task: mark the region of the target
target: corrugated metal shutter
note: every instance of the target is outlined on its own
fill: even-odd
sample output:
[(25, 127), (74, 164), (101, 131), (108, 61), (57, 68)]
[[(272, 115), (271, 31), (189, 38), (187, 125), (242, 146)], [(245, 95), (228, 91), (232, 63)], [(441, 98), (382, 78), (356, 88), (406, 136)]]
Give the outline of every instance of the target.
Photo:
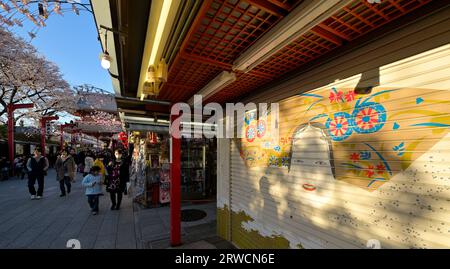
[[(395, 35), (387, 36), (321, 67), (319, 71), (313, 70), (297, 79), (297, 84), (289, 82), (255, 99), (268, 101), (278, 99), (280, 95), (292, 96), (294, 90), (298, 95), (280, 101), (280, 140), (276, 142), (262, 139), (249, 139), (235, 140), (231, 143), (230, 182), (231, 240), (239, 247), (248, 248), (300, 247), (309, 248), (355, 248), (366, 247), (367, 242), (379, 241), (382, 248), (450, 248), (450, 43), (450, 10), (444, 10), (402, 30)], [(354, 95), (354, 88), (374, 86), (370, 95)], [(405, 55), (401, 60), (391, 55)], [(351, 76), (341, 77), (352, 69)], [(341, 80), (330, 83), (330, 78), (337, 78)], [(258, 122), (248, 123), (256, 128)]]

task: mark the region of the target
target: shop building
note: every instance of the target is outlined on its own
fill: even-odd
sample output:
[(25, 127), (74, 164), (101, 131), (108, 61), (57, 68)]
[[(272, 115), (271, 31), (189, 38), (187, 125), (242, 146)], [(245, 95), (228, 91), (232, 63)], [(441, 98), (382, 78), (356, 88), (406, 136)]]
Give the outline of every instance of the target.
[[(169, 127), (171, 105), (180, 102), (189, 103), (194, 94), (203, 94), (205, 103), (279, 103), (279, 137), (275, 139), (264, 131), (273, 114), (259, 116), (255, 111), (247, 111), (242, 131), (244, 138), (216, 139), (217, 233), (240, 248), (364, 248), (376, 242), (383, 248), (447, 248), (450, 244), (450, 164), (448, 160), (450, 116), (450, 1), (406, 1), (396, 0), (373, 3), (366, 1), (265, 1), (211, 0), (207, 1), (162, 1), (159, 6), (153, 2), (146, 5), (121, 1), (109, 1), (110, 21), (99, 15), (97, 1), (92, 1), (98, 25), (110, 22), (106, 26), (119, 31), (116, 37), (108, 31), (116, 45), (110, 73), (119, 74), (113, 78), (119, 109), (123, 109), (122, 118), (132, 126), (138, 119), (155, 128), (162, 124)], [(174, 244), (179, 244), (179, 208), (184, 160), (181, 153), (183, 142), (173, 138), (169, 148), (171, 176), (172, 238)], [(165, 14), (164, 31), (157, 31), (159, 14)], [(161, 64), (162, 68), (159, 74), (155, 63)], [(188, 165), (197, 166), (188, 159)]]

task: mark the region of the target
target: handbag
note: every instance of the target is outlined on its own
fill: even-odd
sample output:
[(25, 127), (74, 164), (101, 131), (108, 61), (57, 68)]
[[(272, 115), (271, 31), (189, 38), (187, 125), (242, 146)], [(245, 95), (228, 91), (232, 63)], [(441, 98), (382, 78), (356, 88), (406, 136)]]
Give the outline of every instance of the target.
[(124, 193), (126, 196), (129, 192), (131, 187), (131, 183), (130, 182), (126, 182), (126, 187), (124, 191)]
[(111, 191), (109, 187), (109, 183), (110, 177), (109, 175), (105, 175), (104, 183), (106, 192), (110, 192)]

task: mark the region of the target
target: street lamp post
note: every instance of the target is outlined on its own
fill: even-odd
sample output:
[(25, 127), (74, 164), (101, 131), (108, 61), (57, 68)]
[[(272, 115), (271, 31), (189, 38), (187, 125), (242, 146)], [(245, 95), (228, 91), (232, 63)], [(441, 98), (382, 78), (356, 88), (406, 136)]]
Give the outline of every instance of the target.
[(46, 155), (45, 146), (46, 140), (45, 142), (46, 136), (46, 123), (54, 120), (58, 120), (60, 118), (57, 116), (43, 116), (40, 121), (41, 125), (41, 143), (42, 153), (45, 158)]
[(9, 104), (7, 105), (8, 125), (7, 124), (8, 132), (8, 138), (9, 158), (12, 172), (13, 170), (14, 172), (14, 154), (15, 150), (14, 145), (15, 145), (14, 140), (14, 118), (13, 114), (16, 109), (34, 108), (34, 104), (30, 103), (26, 103), (28, 104)]

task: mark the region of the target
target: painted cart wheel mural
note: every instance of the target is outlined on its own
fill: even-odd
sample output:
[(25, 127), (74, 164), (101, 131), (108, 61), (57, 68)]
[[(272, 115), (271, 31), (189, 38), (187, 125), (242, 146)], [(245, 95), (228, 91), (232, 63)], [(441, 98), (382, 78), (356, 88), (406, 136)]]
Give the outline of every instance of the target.
[(256, 136), (256, 130), (255, 126), (251, 125), (247, 127), (245, 133), (247, 141), (251, 143), (252, 142), (255, 140)]
[(384, 125), (386, 121), (386, 112), (384, 108), (381, 104), (371, 102), (369, 103), (363, 103), (363, 105), (356, 107), (352, 114), (353, 126), (355, 132), (360, 133), (373, 133), (379, 131)]
[(325, 125), (328, 130), (329, 134), (334, 141), (340, 141), (344, 140), (349, 137), (352, 133), (353, 132), (353, 128), (352, 124), (351, 117), (348, 113), (342, 112), (338, 112), (333, 115), (333, 120), (332, 118), (328, 118)]

